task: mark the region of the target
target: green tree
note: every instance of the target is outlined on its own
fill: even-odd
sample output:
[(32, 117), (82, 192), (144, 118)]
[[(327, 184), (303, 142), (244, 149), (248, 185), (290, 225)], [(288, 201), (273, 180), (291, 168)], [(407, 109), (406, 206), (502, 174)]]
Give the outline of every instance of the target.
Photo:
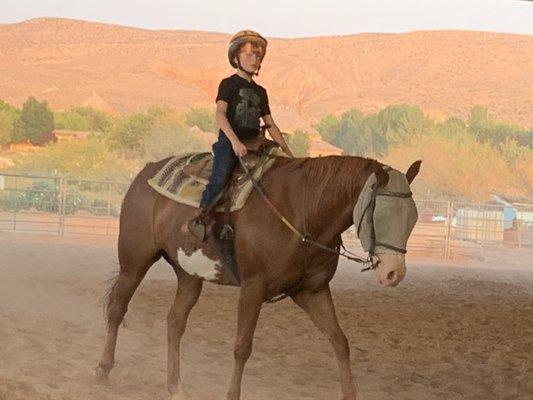
[(0, 148), (5, 145), (11, 143), (12, 138), (13, 124), (12, 120), (7, 111), (2, 110), (0, 113)]
[(477, 140), (482, 143), (487, 143), (495, 147), (499, 147), (511, 139), (515, 140), (518, 145), (533, 148), (533, 133), (516, 124), (499, 121), (492, 117), (486, 108), (480, 106), (476, 106), (472, 108), (468, 118), (468, 132)]
[(367, 147), (364, 139), (362, 136), (363, 131), (362, 126), (362, 122), (364, 118), (364, 114), (360, 111), (356, 109), (352, 109), (341, 114), (338, 127), (337, 133), (332, 143), (334, 145), (343, 149), (343, 153), (349, 155), (363, 154)]
[(22, 110), (20, 117), (15, 123), (13, 134), (13, 141), (16, 142), (27, 140), (34, 144), (39, 144), (42, 137), (45, 134), (53, 131), (54, 127), (54, 119), (52, 111), (48, 109), (46, 101), (39, 102), (33, 97), (29, 97), (24, 104)]
[(343, 113), (338, 118), (330, 115), (324, 118), (315, 126), (321, 135), (323, 140), (336, 146), (343, 149), (343, 153), (347, 155), (369, 155), (384, 154), (387, 150), (387, 142), (383, 133), (381, 132), (376, 114), (366, 116), (360, 111), (354, 108)]
[(89, 120), (84, 116), (75, 111), (68, 111), (64, 112), (59, 112), (54, 114), (54, 121), (56, 129), (67, 129), (81, 131), (87, 131), (91, 128)]
[(508, 139), (503, 142), (499, 144), (499, 147), (503, 157), (510, 166), (514, 166), (517, 160), (518, 159), (524, 157), (527, 153), (532, 151), (528, 147), (519, 145), (519, 143), (514, 139)]
[(297, 129), (291, 134), (286, 137), (286, 141), (294, 155), (294, 156), (299, 157), (309, 157), (309, 137), (306, 131), (300, 130), (302, 129)]
[(493, 120), (492, 116), (491, 116), (486, 108), (479, 105), (475, 105), (471, 110), (468, 117), (467, 122), (468, 127), (472, 130), (475, 131), (486, 128), (492, 124)]
[(70, 110), (82, 116), (87, 120), (89, 125), (88, 130), (92, 131), (96, 131), (100, 132), (103, 131), (111, 125), (111, 117), (104, 112), (94, 109), (91, 107), (85, 106), (87, 107), (78, 107)]
[(433, 122), (423, 114), (423, 113), (418, 107), (405, 104), (390, 105), (378, 113), (378, 121), (379, 129), (386, 139), (389, 146), (396, 146), (411, 142), (412, 140), (416, 140), (421, 135), (432, 133)]
[(388, 152), (388, 142), (385, 135), (380, 130), (377, 114), (370, 114), (361, 122), (361, 136), (362, 142), (360, 155), (365, 155), (374, 157), (383, 155)]
[(153, 161), (178, 154), (182, 154), (192, 152), (209, 152), (212, 146), (205, 140), (200, 139), (189, 132), (187, 126), (183, 124), (179, 124), (169, 125), (165, 124), (163, 125), (154, 125), (151, 129), (149, 133), (144, 139), (143, 143), (144, 151), (144, 157), (146, 161)]
[(465, 123), (461, 119), (457, 117), (449, 117), (443, 122), (437, 123), (435, 128), (438, 135), (446, 137), (455, 137), (468, 134), (467, 127)]
[(19, 117), (21, 113), (20, 110), (1, 100), (0, 101), (0, 111), (5, 111), (10, 117), (12, 121), (12, 122)]
[(145, 113), (138, 113), (131, 115), (116, 119), (112, 124), (105, 132), (105, 136), (109, 145), (110, 149), (118, 151), (124, 155), (133, 157), (138, 156), (142, 156), (144, 149), (143, 144), (144, 140), (149, 133), (153, 123), (153, 117)]
[(208, 108), (192, 108), (187, 112), (186, 117), (186, 124), (191, 127), (196, 126), (205, 132), (214, 132), (216, 129), (216, 124), (214, 112)]
[(340, 123), (338, 118), (332, 115), (328, 115), (321, 119), (315, 126), (321, 137), (325, 141), (332, 144), (338, 132)]

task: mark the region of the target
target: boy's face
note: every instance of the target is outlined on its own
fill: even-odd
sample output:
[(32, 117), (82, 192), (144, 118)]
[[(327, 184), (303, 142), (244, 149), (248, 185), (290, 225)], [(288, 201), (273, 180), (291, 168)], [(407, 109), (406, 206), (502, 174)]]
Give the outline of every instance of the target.
[(255, 46), (250, 43), (245, 43), (240, 49), (237, 55), (239, 59), (241, 66), (245, 71), (252, 73), (256, 71), (260, 66), (263, 54), (263, 49), (259, 46)]

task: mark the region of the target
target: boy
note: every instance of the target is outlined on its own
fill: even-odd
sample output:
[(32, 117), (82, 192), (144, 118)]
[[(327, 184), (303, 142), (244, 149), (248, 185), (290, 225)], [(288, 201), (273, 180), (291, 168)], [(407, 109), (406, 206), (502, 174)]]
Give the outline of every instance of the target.
[(231, 65), (237, 70), (235, 74), (222, 80), (219, 86), (216, 102), (216, 121), (220, 128), (218, 140), (213, 146), (214, 159), (212, 172), (207, 186), (203, 193), (199, 208), (192, 219), (184, 224), (181, 230), (188, 231), (203, 242), (205, 235), (205, 225), (202, 217), (213, 200), (225, 186), (239, 157), (246, 155), (247, 151), (243, 141), (255, 138), (260, 132), (260, 117), (262, 119), (272, 137), (289, 156), (293, 156), (285, 141), (270, 112), (267, 93), (265, 89), (251, 79), (258, 74), (266, 52), (267, 40), (256, 32), (249, 30), (243, 30), (234, 35), (229, 43), (228, 58)]

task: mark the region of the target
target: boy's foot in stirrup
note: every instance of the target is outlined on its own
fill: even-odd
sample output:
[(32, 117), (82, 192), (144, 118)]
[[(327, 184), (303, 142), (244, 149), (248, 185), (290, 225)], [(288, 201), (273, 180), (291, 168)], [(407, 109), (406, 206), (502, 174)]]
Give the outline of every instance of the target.
[(197, 239), (201, 242), (203, 242), (205, 238), (206, 230), (205, 222), (203, 216), (203, 210), (200, 209), (194, 214), (192, 218), (185, 222), (182, 226), (181, 231), (186, 234), (189, 233), (193, 235)]
[(203, 242), (205, 238), (206, 229), (204, 220), (200, 217), (196, 217), (188, 222), (188, 228), (189, 232), (199, 240)]

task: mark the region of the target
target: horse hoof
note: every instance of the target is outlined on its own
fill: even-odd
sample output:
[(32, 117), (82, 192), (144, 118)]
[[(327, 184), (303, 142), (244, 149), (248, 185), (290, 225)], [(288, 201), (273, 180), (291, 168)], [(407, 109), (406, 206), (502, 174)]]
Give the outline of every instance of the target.
[(234, 392), (229, 392), (227, 395), (227, 400), (240, 400), (240, 394), (232, 393)]
[(188, 400), (188, 398), (184, 393), (182, 390), (177, 391), (179, 392), (173, 393), (172, 392), (171, 396), (170, 400)]
[(109, 370), (107, 370), (101, 366), (97, 366), (95, 370), (95, 374), (96, 382), (99, 384), (108, 384), (109, 382)]

